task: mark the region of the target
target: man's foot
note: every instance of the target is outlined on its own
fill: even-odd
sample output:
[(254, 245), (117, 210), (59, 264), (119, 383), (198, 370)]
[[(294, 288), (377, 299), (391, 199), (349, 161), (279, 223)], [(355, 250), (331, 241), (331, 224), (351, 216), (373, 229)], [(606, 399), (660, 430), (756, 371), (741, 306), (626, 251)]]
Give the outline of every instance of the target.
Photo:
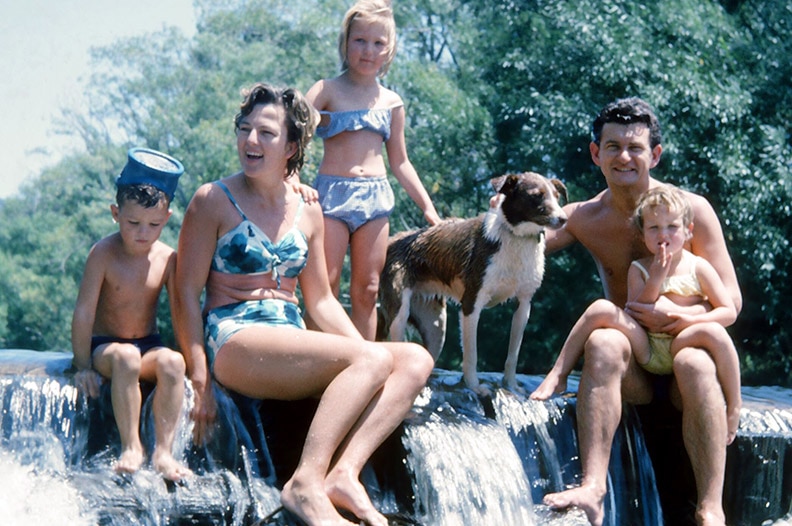
[(174, 482), (178, 482), (187, 477), (192, 476), (192, 471), (186, 466), (179, 462), (168, 452), (155, 452), (152, 456), (152, 464), (155, 470), (161, 474), (166, 479)]
[(326, 492), (330, 500), (336, 507), (350, 512), (370, 526), (388, 526), (388, 520), (376, 509), (364, 487), (356, 476), (346, 472), (342, 473), (334, 470), (325, 481)]
[(583, 486), (561, 492), (549, 494), (544, 497), (544, 503), (551, 508), (556, 510), (565, 509), (574, 506), (583, 510), (592, 526), (602, 526), (604, 518), (604, 495), (600, 495), (591, 488), (584, 486)]
[(134, 473), (138, 471), (146, 458), (142, 449), (131, 448), (124, 451), (114, 465), (114, 471), (117, 473)]
[(535, 400), (546, 400), (558, 392), (559, 394), (565, 391), (567, 385), (566, 378), (560, 378), (554, 375), (548, 374), (536, 389), (530, 394), (530, 399)]
[(338, 512), (326, 494), (322, 484), (302, 484), (293, 478), (285, 484), (281, 493), (281, 502), (285, 508), (309, 526), (355, 526), (355, 524), (344, 519)]

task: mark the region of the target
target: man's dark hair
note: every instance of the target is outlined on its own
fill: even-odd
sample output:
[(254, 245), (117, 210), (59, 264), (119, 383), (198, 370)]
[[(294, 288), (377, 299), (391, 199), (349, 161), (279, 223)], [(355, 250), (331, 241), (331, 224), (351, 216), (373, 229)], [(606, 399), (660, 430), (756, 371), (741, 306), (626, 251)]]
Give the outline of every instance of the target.
[(643, 100), (637, 97), (632, 97), (617, 100), (606, 105), (600, 112), (594, 121), (592, 127), (592, 141), (599, 146), (603, 128), (606, 123), (613, 123), (627, 125), (637, 123), (645, 123), (650, 130), (650, 144), (652, 148), (662, 143), (662, 136), (658, 120), (651, 106)]

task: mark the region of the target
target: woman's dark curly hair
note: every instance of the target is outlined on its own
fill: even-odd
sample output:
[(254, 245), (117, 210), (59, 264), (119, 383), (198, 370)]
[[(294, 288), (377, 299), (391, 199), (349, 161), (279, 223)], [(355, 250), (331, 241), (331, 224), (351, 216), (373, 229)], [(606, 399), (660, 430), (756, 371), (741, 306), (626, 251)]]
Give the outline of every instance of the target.
[(286, 178), (299, 173), (304, 163), (306, 150), (312, 138), (319, 119), (318, 113), (298, 90), (291, 88), (278, 88), (265, 83), (257, 83), (242, 92), (244, 99), (234, 120), (235, 129), (238, 133), (241, 121), (251, 113), (256, 105), (280, 104), (285, 109), (285, 121), (288, 141), (296, 144), (297, 148), (295, 152), (287, 162), (287, 169)]

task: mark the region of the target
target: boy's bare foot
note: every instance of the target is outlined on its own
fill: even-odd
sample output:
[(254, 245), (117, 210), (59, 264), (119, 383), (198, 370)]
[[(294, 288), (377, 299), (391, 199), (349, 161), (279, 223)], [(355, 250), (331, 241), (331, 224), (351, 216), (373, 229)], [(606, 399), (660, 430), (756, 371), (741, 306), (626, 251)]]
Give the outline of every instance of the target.
[(601, 495), (592, 488), (582, 486), (561, 492), (549, 494), (544, 497), (544, 503), (553, 509), (559, 510), (575, 506), (583, 510), (592, 526), (602, 526), (604, 518), (604, 495)]
[(192, 475), (192, 471), (174, 458), (169, 452), (155, 452), (152, 456), (152, 464), (155, 470), (161, 474), (166, 479), (175, 482), (177, 482)]
[(355, 526), (355, 524), (348, 521), (341, 516), (333, 505), (325, 492), (322, 484), (302, 484), (293, 478), (285, 484), (281, 493), (281, 502), (285, 508), (309, 526)]
[(350, 473), (334, 470), (325, 481), (326, 492), (331, 502), (338, 508), (349, 511), (370, 526), (388, 526), (388, 521), (374, 506), (368, 494), (358, 478)]
[(731, 444), (734, 440), (736, 436), (739, 427), (740, 415), (740, 404), (733, 407), (731, 406), (727, 406), (727, 444)]
[(132, 448), (124, 451), (114, 465), (114, 471), (117, 473), (134, 473), (138, 471), (142, 465), (145, 459), (145, 456), (142, 450)]
[(567, 382), (565, 377), (563, 378), (550, 374), (548, 374), (536, 389), (531, 394), (529, 398), (533, 400), (547, 400), (554, 394), (563, 392), (566, 390)]

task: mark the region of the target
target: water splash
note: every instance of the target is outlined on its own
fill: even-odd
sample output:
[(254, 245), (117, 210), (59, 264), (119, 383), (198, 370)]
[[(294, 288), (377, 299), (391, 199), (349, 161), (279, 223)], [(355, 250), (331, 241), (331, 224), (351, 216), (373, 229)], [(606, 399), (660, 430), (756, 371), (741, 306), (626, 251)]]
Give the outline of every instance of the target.
[(3, 490), (0, 494), (0, 514), (3, 518), (3, 524), (10, 526), (29, 526), (35, 524), (67, 524), (75, 526), (89, 526), (97, 524), (97, 519), (90, 511), (86, 511), (79, 492), (72, 483), (57, 472), (39, 469), (35, 466), (18, 461), (14, 452), (0, 451), (0, 481), (3, 481)]
[(425, 523), (447, 526), (467, 526), (491, 524), (517, 524), (529, 526), (535, 524), (528, 480), (506, 430), (489, 422), (472, 419), (458, 413), (449, 406), (434, 412), (422, 423), (414, 423), (406, 428), (404, 440), (409, 453), (409, 468), (412, 473), (416, 504)]

